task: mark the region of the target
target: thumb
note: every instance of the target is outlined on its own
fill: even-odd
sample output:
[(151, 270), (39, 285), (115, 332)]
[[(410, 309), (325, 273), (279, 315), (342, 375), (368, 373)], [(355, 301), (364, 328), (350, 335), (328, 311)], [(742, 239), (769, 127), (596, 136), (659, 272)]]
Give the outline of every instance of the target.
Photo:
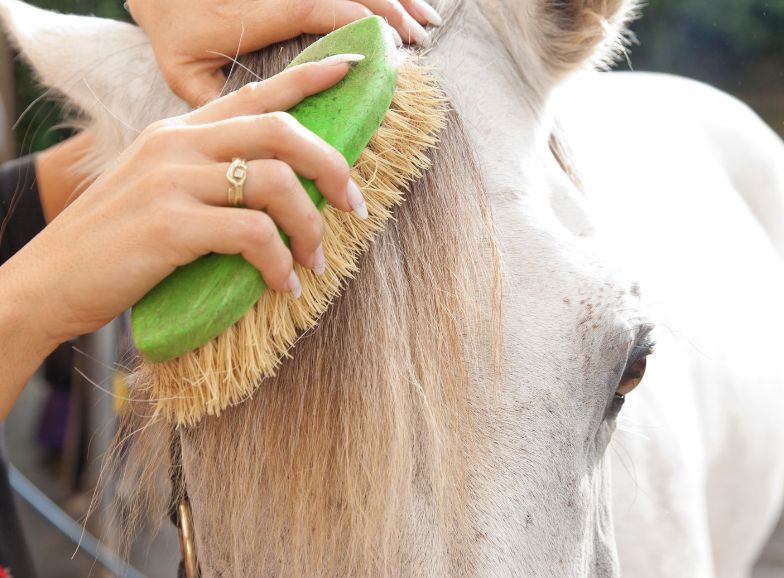
[(221, 62), (214, 68), (208, 68), (203, 65), (198, 68), (183, 66), (164, 75), (168, 85), (174, 93), (195, 108), (199, 108), (219, 97), (226, 81), (225, 76), (220, 68)]

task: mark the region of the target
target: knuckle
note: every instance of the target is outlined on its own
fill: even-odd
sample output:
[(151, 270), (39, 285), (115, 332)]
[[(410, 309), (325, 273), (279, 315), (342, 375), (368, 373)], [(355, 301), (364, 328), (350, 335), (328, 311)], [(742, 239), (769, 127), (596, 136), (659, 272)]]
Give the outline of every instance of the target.
[(247, 225), (247, 247), (245, 252), (262, 256), (262, 265), (260, 269), (265, 282), (272, 287), (280, 289), (284, 288), (290, 271), (293, 266), (293, 259), (290, 252), (283, 245), (276, 226), (272, 219), (263, 213), (254, 211), (256, 214), (253, 219), (249, 219)]
[(158, 131), (166, 127), (166, 121), (159, 121), (149, 125), (141, 131), (142, 132), (136, 142), (142, 145), (146, 144), (156, 133)]
[[(180, 127), (185, 126), (185, 122), (181, 116), (177, 116), (160, 120), (153, 123), (148, 126), (142, 133), (149, 133), (151, 134), (159, 130), (163, 129)], [(187, 114), (182, 116), (187, 116), (188, 112)]]
[(404, 17), (407, 13), (401, 4), (397, 2), (390, 2), (388, 9), (391, 15), (398, 19), (402, 21)]
[(298, 196), (305, 192), (303, 188), (292, 169), (288, 166), (287, 168), (284, 179), (281, 183), (279, 194), (287, 203), (294, 203)]
[(246, 238), (253, 247), (261, 247), (268, 248), (274, 245), (276, 241), (279, 237), (276, 225), (266, 214), (258, 211), (248, 211), (252, 215), (248, 215), (250, 218), (246, 220), (244, 229)]
[(169, 125), (170, 119), (163, 119), (165, 120), (160, 120), (149, 125), (142, 131), (142, 136), (148, 136), (152, 134), (157, 130), (164, 128)]
[(308, 88), (324, 69), (320, 66), (318, 62), (308, 62), (296, 66), (287, 71), (286, 81), (288, 85), (289, 90), (299, 95), (301, 99), (309, 95)]
[(345, 158), (338, 151), (331, 147), (329, 147), (328, 157), (328, 161), (330, 165), (330, 170), (332, 171), (336, 178), (343, 182), (347, 182), (350, 174), (350, 168)]
[(288, 3), (287, 8), (288, 15), (296, 22), (306, 22), (313, 13), (316, 6), (316, 0), (293, 0)]
[(283, 194), (288, 197), (299, 183), (293, 170), (287, 163), (277, 160), (269, 160), (266, 173), (266, 180), (273, 191), (273, 195)]
[(392, 16), (396, 19), (402, 19), (406, 13), (406, 11), (401, 4), (401, 3), (395, 0), (387, 0), (382, 2), (382, 6), (381, 10), (384, 15), (388, 17)]
[(322, 241), (322, 227), (317, 221), (308, 219), (308, 223), (301, 223), (296, 235), (291, 236), (292, 249), (295, 253), (298, 259), (305, 259), (309, 257)]
[(317, 62), (308, 62), (296, 66), (291, 69), (292, 74), (296, 76), (297, 82), (301, 83), (307, 81), (309, 78), (323, 70), (323, 67)]
[(234, 92), (235, 97), (239, 102), (239, 104), (248, 107), (252, 106), (257, 110), (257, 114), (263, 114), (267, 111), (260, 102), (260, 97), (261, 97), (263, 82), (250, 82)]
[(314, 204), (303, 217), (303, 219), (306, 224), (305, 230), (307, 234), (306, 242), (314, 249), (322, 240), (324, 227), (323, 220), (320, 213)]
[(281, 137), (292, 133), (295, 129), (297, 122), (290, 114), (283, 112), (271, 112), (257, 117), (261, 130), (269, 133), (274, 136)]
[(157, 123), (144, 131), (146, 134), (143, 145), (144, 149), (151, 154), (162, 153), (172, 150), (177, 146), (177, 141), (182, 141), (183, 135), (185, 129), (183, 125), (178, 123), (172, 122), (173, 118), (168, 120)]

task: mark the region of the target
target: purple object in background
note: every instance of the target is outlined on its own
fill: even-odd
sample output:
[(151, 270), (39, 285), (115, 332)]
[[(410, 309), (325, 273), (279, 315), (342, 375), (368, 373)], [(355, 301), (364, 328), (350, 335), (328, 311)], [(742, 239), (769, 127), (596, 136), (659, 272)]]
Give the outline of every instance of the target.
[(68, 413), (70, 393), (68, 389), (56, 386), (50, 388), (50, 392), (43, 409), (37, 432), (37, 441), (48, 451), (54, 454), (61, 454), (63, 449)]
[(69, 341), (58, 346), (46, 360), (44, 364), (44, 376), (49, 387), (49, 393), (43, 407), (36, 435), (37, 441), (48, 451), (54, 454), (60, 455), (63, 449), (68, 418), (72, 374), (74, 363), (73, 343)]

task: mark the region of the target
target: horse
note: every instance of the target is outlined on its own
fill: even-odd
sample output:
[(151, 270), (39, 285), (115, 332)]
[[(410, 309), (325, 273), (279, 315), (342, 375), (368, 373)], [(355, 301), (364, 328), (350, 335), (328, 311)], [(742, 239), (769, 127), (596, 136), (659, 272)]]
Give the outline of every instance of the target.
[[(629, 23), (639, 6), (626, 0), (437, 0), (444, 24), (424, 46), (452, 106), (431, 169), (406, 192), (406, 199), (360, 263), (360, 271), (320, 320), (249, 400), (176, 432), (165, 421), (145, 418), (143, 395), (122, 429), (126, 474), (137, 482), (136, 508), (166, 513), (168, 473), (181, 469), (190, 501), (203, 576), (460, 576), (740, 578), (747, 575), (781, 507), (784, 484), (784, 372), (775, 364), (784, 288), (784, 143), (742, 104), (702, 84), (664, 76), (600, 72), (627, 48)], [(56, 90), (80, 111), (97, 144), (88, 165), (97, 173), (143, 131), (154, 131), (158, 120), (190, 110), (167, 88), (144, 32), (129, 23), (44, 12), (16, 0), (0, 0), (0, 17), (10, 38), (46, 86)], [(275, 73), (313, 38), (303, 37), (240, 59), (226, 90)], [(181, 443), (182, 460), (170, 457), (171, 435)]]

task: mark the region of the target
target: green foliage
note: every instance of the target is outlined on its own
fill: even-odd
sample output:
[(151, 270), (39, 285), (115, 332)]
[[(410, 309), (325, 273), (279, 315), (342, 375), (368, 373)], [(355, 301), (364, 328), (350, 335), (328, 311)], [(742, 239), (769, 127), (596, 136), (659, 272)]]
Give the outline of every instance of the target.
[[(57, 104), (45, 98), (33, 105), (21, 119), (16, 129), (17, 143), (20, 153), (24, 154), (45, 149), (70, 136), (70, 131), (66, 129), (54, 128), (63, 121), (63, 112)], [(129, 15), (123, 7), (123, 0), (25, 0), (29, 3), (46, 9), (69, 13), (128, 19)], [(28, 66), (17, 59), (15, 65), (16, 111), (19, 116), (38, 98), (44, 93), (42, 87), (36, 83)]]
[(643, 11), (643, 18), (633, 25), (641, 45), (632, 49), (632, 61), (636, 69), (655, 70), (687, 75), (722, 85), (727, 77), (736, 78), (749, 63), (764, 60), (784, 61), (784, 0), (649, 0)]

